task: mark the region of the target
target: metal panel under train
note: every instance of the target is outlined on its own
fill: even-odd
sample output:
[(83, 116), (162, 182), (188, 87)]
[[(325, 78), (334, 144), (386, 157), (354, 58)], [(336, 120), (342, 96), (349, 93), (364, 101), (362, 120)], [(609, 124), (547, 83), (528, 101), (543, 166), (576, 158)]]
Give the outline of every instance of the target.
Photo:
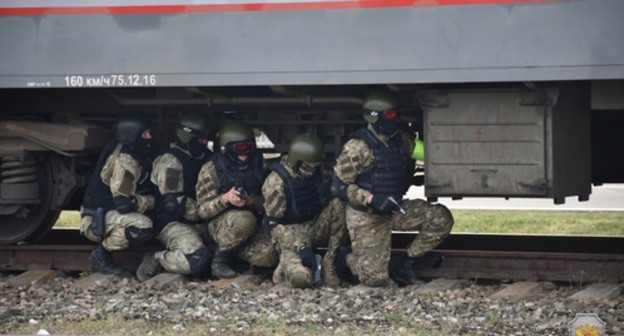
[(591, 184), (589, 132), (589, 98), (580, 85), (555, 89), (515, 91), (498, 90), (494, 91), (426, 91), (419, 98), (425, 111), (426, 175), (425, 185), (427, 198), (472, 196), (521, 197), (540, 197), (553, 198), (556, 203), (564, 203), (566, 196), (578, 195), (579, 200), (587, 200), (591, 191)]

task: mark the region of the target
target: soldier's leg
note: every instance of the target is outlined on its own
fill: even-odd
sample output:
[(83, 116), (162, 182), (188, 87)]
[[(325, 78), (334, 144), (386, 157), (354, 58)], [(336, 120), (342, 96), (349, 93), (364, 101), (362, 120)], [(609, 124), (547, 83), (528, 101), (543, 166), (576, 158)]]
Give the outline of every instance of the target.
[(454, 221), (451, 212), (443, 204), (432, 204), (420, 199), (414, 200), (407, 200), (403, 202), (403, 206), (406, 211), (406, 215), (395, 214), (392, 218), (392, 230), (401, 231), (420, 231), (415, 239), (409, 246), (406, 254), (410, 257), (416, 257), (421, 256), (434, 248), (447, 238), (451, 231)]
[(280, 266), (276, 271), (280, 273), (287, 280), (291, 287), (296, 288), (308, 288), (312, 286), (314, 279), (312, 270), (304, 266), (299, 255), (298, 250), (304, 246), (310, 246), (310, 239), (309, 228), (302, 224), (294, 224), (290, 225), (279, 225), (272, 230), (271, 234), (276, 247), (279, 252)]
[[(122, 270), (114, 261), (112, 257), (112, 252), (126, 249), (133, 243), (146, 241), (152, 237), (152, 222), (148, 217), (138, 213), (121, 214), (114, 210), (106, 212), (104, 217), (105, 229), (104, 236), (100, 243), (92, 252), (88, 258), (95, 269), (102, 273), (109, 274), (120, 274)], [(93, 235), (91, 228), (84, 228), (87, 235)], [(83, 226), (82, 220), (86, 222), (86, 216), (80, 221)], [(134, 235), (128, 234), (130, 231)]]
[(313, 245), (315, 247), (323, 245), (327, 247), (326, 252), (321, 263), (321, 268), (323, 277), (323, 281), (326, 286), (336, 287), (340, 285), (340, 280), (337, 275), (334, 262), (338, 248), (342, 245), (347, 244), (348, 236), (345, 213), (346, 209), (346, 204), (335, 197), (322, 211), (315, 219), (312, 227)]
[(391, 238), (391, 223), (388, 215), (375, 215), (359, 211), (347, 206), (346, 215), (347, 226), (352, 245), (352, 253), (347, 255), (346, 262), (352, 273), (358, 277), (359, 281), (366, 285), (375, 287), (386, 285), (389, 279), (388, 266), (390, 258)]
[(175, 222), (171, 222), (165, 227), (157, 237), (162, 244), (167, 247), (167, 250), (157, 252), (155, 256), (163, 267), (169, 272), (199, 276), (208, 270), (210, 265), (212, 252), (207, 249), (203, 243), (199, 231), (192, 225)]
[(257, 221), (253, 213), (249, 211), (239, 210), (229, 210), (214, 218), (209, 224), (208, 229), (211, 237), (216, 245), (214, 248), (214, 256), (212, 261), (211, 270), (212, 275), (218, 278), (231, 278), (235, 277), (237, 273), (230, 267), (230, 263), (232, 255), (236, 250), (241, 247), (252, 237), (256, 230)]
[(148, 217), (142, 214), (135, 212), (125, 214), (121, 214), (115, 210), (107, 211), (105, 216), (106, 230), (105, 237), (101, 243), (107, 251), (116, 251), (125, 250), (132, 246), (140, 245), (152, 238), (153, 230), (152, 220)]
[(235, 250), (251, 237), (254, 233), (256, 229), (256, 219), (252, 212), (241, 210), (236, 210), (232, 209), (225, 212), (214, 218), (209, 224), (208, 229), (211, 237), (217, 245), (219, 249), (226, 252)]
[(438, 245), (447, 237), (451, 230), (453, 225), (453, 219), (449, 210), (441, 204), (431, 204), (422, 200), (408, 200), (403, 203), (406, 215), (396, 214), (392, 216), (392, 226), (394, 230), (401, 231), (419, 231), (419, 233), (409, 246), (405, 254), (391, 272), (391, 277), (400, 285), (408, 285), (417, 284), (419, 281), (414, 269), (415, 258), (423, 255)]
[(248, 241), (236, 251), (237, 256), (255, 266), (262, 267), (275, 267), (279, 261), (279, 256), (275, 246), (271, 239), (270, 233), (259, 227)]

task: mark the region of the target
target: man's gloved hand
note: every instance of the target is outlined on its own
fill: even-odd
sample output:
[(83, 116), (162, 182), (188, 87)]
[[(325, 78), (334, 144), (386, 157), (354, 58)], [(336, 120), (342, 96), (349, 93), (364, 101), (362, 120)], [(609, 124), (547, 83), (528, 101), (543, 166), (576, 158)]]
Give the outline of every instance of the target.
[(380, 214), (384, 214), (391, 213), (394, 205), (389, 201), (389, 195), (381, 194), (378, 194), (374, 195), (370, 203), (370, 205), (376, 212)]
[(186, 211), (186, 197), (182, 197), (180, 202), (174, 193), (168, 193), (163, 195), (163, 201), (165, 210), (167, 214), (168, 220), (172, 221), (179, 217), (183, 217)]
[(299, 255), (304, 266), (309, 268), (313, 270), (315, 270), (317, 266), (316, 263), (316, 259), (314, 251), (310, 248), (310, 247), (306, 246), (299, 251)]

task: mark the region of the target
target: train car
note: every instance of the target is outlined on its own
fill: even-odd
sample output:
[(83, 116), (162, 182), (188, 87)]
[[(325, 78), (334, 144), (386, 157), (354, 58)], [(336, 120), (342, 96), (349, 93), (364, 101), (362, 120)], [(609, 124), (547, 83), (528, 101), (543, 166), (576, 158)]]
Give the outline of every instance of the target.
[(561, 204), (569, 195), (588, 200), (593, 184), (624, 182), (624, 42), (623, 0), (118, 0), (2, 0), (0, 8), (0, 244), (37, 241), (47, 233), (63, 209), (77, 209), (97, 155), (118, 113), (139, 109), (152, 114), (163, 142), (171, 138), (167, 127), (180, 111), (193, 110), (208, 111), (216, 121), (231, 118), (245, 120), (267, 135), (279, 153), (297, 132), (310, 131), (320, 135), (328, 148), (327, 161), (332, 162), (349, 133), (364, 124), (359, 114), (366, 95), (377, 90), (388, 90), (398, 97), (406, 129), (418, 134), (425, 144), (424, 179), (426, 197), (548, 197)]

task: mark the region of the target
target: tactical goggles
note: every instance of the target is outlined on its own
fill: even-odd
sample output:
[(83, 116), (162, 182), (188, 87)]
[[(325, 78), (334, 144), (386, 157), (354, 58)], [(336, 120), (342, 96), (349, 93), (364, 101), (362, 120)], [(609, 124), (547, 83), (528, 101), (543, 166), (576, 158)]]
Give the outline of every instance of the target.
[(393, 121), (398, 119), (398, 114), (396, 110), (394, 109), (387, 109), (389, 110), (378, 111), (374, 111), (370, 112), (370, 115), (374, 117), (382, 118), (386, 120)]
[(229, 143), (225, 146), (226, 150), (234, 153), (238, 155), (246, 155), (256, 150), (256, 146), (254, 142), (250, 141), (248, 142), (241, 142)]
[(196, 130), (184, 125), (178, 124), (178, 127), (185, 132), (188, 133), (192, 134), (197, 137), (202, 138), (208, 138), (208, 137), (210, 133), (208, 130)]

